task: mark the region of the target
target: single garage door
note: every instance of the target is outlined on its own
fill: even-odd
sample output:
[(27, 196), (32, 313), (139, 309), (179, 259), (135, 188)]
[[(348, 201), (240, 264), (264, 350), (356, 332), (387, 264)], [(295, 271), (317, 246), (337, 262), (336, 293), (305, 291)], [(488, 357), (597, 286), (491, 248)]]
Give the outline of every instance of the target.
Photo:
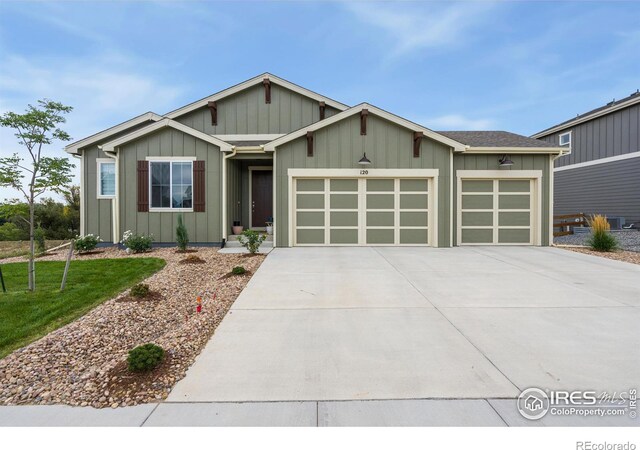
[(321, 245), (342, 246), (365, 245), (430, 245), (432, 227), (430, 226), (433, 183), (431, 178), (294, 178), (293, 183), (293, 244), (314, 246)]
[(459, 207), (458, 222), (458, 242), (462, 245), (481, 245), (486, 244), (521, 245), (534, 244), (535, 238), (535, 221), (537, 216), (535, 196), (537, 179), (461, 179), (459, 184), (458, 203)]

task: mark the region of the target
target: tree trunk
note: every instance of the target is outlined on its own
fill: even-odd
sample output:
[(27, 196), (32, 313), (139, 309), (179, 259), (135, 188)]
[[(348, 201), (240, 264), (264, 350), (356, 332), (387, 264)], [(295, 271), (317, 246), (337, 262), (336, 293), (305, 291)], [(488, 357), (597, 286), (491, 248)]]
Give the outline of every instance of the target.
[(33, 199), (31, 199), (30, 206), (30, 218), (29, 222), (30, 234), (29, 259), (28, 268), (28, 276), (29, 290), (34, 292), (36, 288), (35, 279), (35, 247), (34, 243), (35, 219), (35, 207)]

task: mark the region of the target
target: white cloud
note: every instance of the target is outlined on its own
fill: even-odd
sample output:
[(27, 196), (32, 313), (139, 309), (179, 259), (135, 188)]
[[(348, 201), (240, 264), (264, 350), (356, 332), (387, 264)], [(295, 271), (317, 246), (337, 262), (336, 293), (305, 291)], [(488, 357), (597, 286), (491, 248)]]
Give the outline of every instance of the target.
[(428, 127), (435, 130), (451, 131), (458, 130), (488, 130), (493, 128), (495, 124), (494, 120), (486, 118), (471, 118), (458, 114), (450, 114), (426, 119), (422, 122)]
[[(67, 116), (67, 123), (62, 126), (72, 137), (74, 141), (150, 110), (161, 113), (173, 108), (184, 91), (180, 86), (166, 83), (151, 74), (161, 73), (160, 69), (140, 61), (135, 61), (121, 54), (111, 53), (90, 58), (82, 57), (24, 57), (4, 54), (0, 56), (0, 65), (3, 69), (0, 75), (0, 114), (7, 111), (22, 112), (28, 104), (35, 104), (38, 99), (49, 98), (74, 107), (73, 112)], [(0, 132), (0, 156), (6, 156), (15, 152), (24, 153), (24, 148), (18, 144), (12, 130), (2, 128)], [(49, 156), (68, 156), (61, 150), (65, 143), (56, 142), (44, 152)], [(0, 198), (17, 197), (17, 191), (0, 188)]]
[(417, 50), (448, 46), (456, 43), (466, 36), (469, 29), (480, 24), (482, 20), (482, 15), (487, 13), (495, 7), (496, 2), (479, 2), (447, 3), (423, 2), (414, 3), (404, 2), (383, 3), (375, 2), (353, 2), (345, 5), (359, 20), (381, 29), (393, 38), (395, 42), (393, 53), (397, 55), (408, 53)]

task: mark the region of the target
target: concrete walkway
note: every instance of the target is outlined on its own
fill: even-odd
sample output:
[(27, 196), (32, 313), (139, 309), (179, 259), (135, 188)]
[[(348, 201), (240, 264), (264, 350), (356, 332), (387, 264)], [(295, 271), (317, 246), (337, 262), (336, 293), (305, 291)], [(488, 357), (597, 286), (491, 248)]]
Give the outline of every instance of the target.
[(129, 427), (172, 426), (304, 426), (308, 427), (343, 426), (640, 426), (640, 420), (621, 417), (547, 416), (537, 421), (527, 420), (520, 416), (513, 399), (486, 399), (478, 400), (456, 399), (445, 400), (431, 399), (410, 400), (382, 400), (327, 402), (307, 401), (303, 402), (191, 403), (165, 403), (113, 409), (99, 409), (62, 406), (0, 406), (0, 426), (125, 426)]
[(640, 354), (636, 351), (640, 310), (640, 266), (551, 248), (515, 247), (485, 247), (444, 249), (387, 247), (383, 248), (307, 248), (275, 249), (264, 262), (185, 377), (168, 396), (171, 402), (319, 401), (452, 398), (465, 399), (515, 398), (522, 389), (532, 386), (553, 389), (594, 389), (620, 392), (635, 386), (640, 378)]

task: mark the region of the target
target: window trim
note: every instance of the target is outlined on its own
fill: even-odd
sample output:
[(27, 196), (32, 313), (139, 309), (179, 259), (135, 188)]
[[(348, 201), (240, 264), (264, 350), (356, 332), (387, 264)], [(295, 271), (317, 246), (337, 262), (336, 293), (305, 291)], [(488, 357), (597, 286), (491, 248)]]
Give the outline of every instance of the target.
[[(96, 194), (97, 199), (115, 199), (116, 195), (117, 187), (117, 169), (116, 160), (109, 158), (96, 158), (97, 175)], [(114, 194), (110, 195), (102, 194), (101, 177), (101, 166), (104, 164), (113, 164), (115, 169), (114, 188)]]
[[(566, 147), (569, 149), (569, 153), (570, 153), (572, 142), (572, 131), (568, 131), (560, 134), (559, 133), (558, 144), (561, 147)], [(565, 136), (568, 136), (568, 142), (563, 144), (561, 139)]]
[[(197, 159), (194, 157), (147, 157), (146, 159), (149, 163), (149, 169), (148, 173), (149, 179), (148, 183), (149, 193), (149, 212), (194, 212), (193, 205), (193, 162)], [(192, 207), (188, 208), (174, 208), (173, 206), (165, 207), (152, 207), (152, 164), (155, 163), (169, 163), (170, 171), (170, 197), (172, 203), (173, 195), (173, 163), (189, 163), (191, 167), (192, 181), (191, 179), (192, 193)]]

